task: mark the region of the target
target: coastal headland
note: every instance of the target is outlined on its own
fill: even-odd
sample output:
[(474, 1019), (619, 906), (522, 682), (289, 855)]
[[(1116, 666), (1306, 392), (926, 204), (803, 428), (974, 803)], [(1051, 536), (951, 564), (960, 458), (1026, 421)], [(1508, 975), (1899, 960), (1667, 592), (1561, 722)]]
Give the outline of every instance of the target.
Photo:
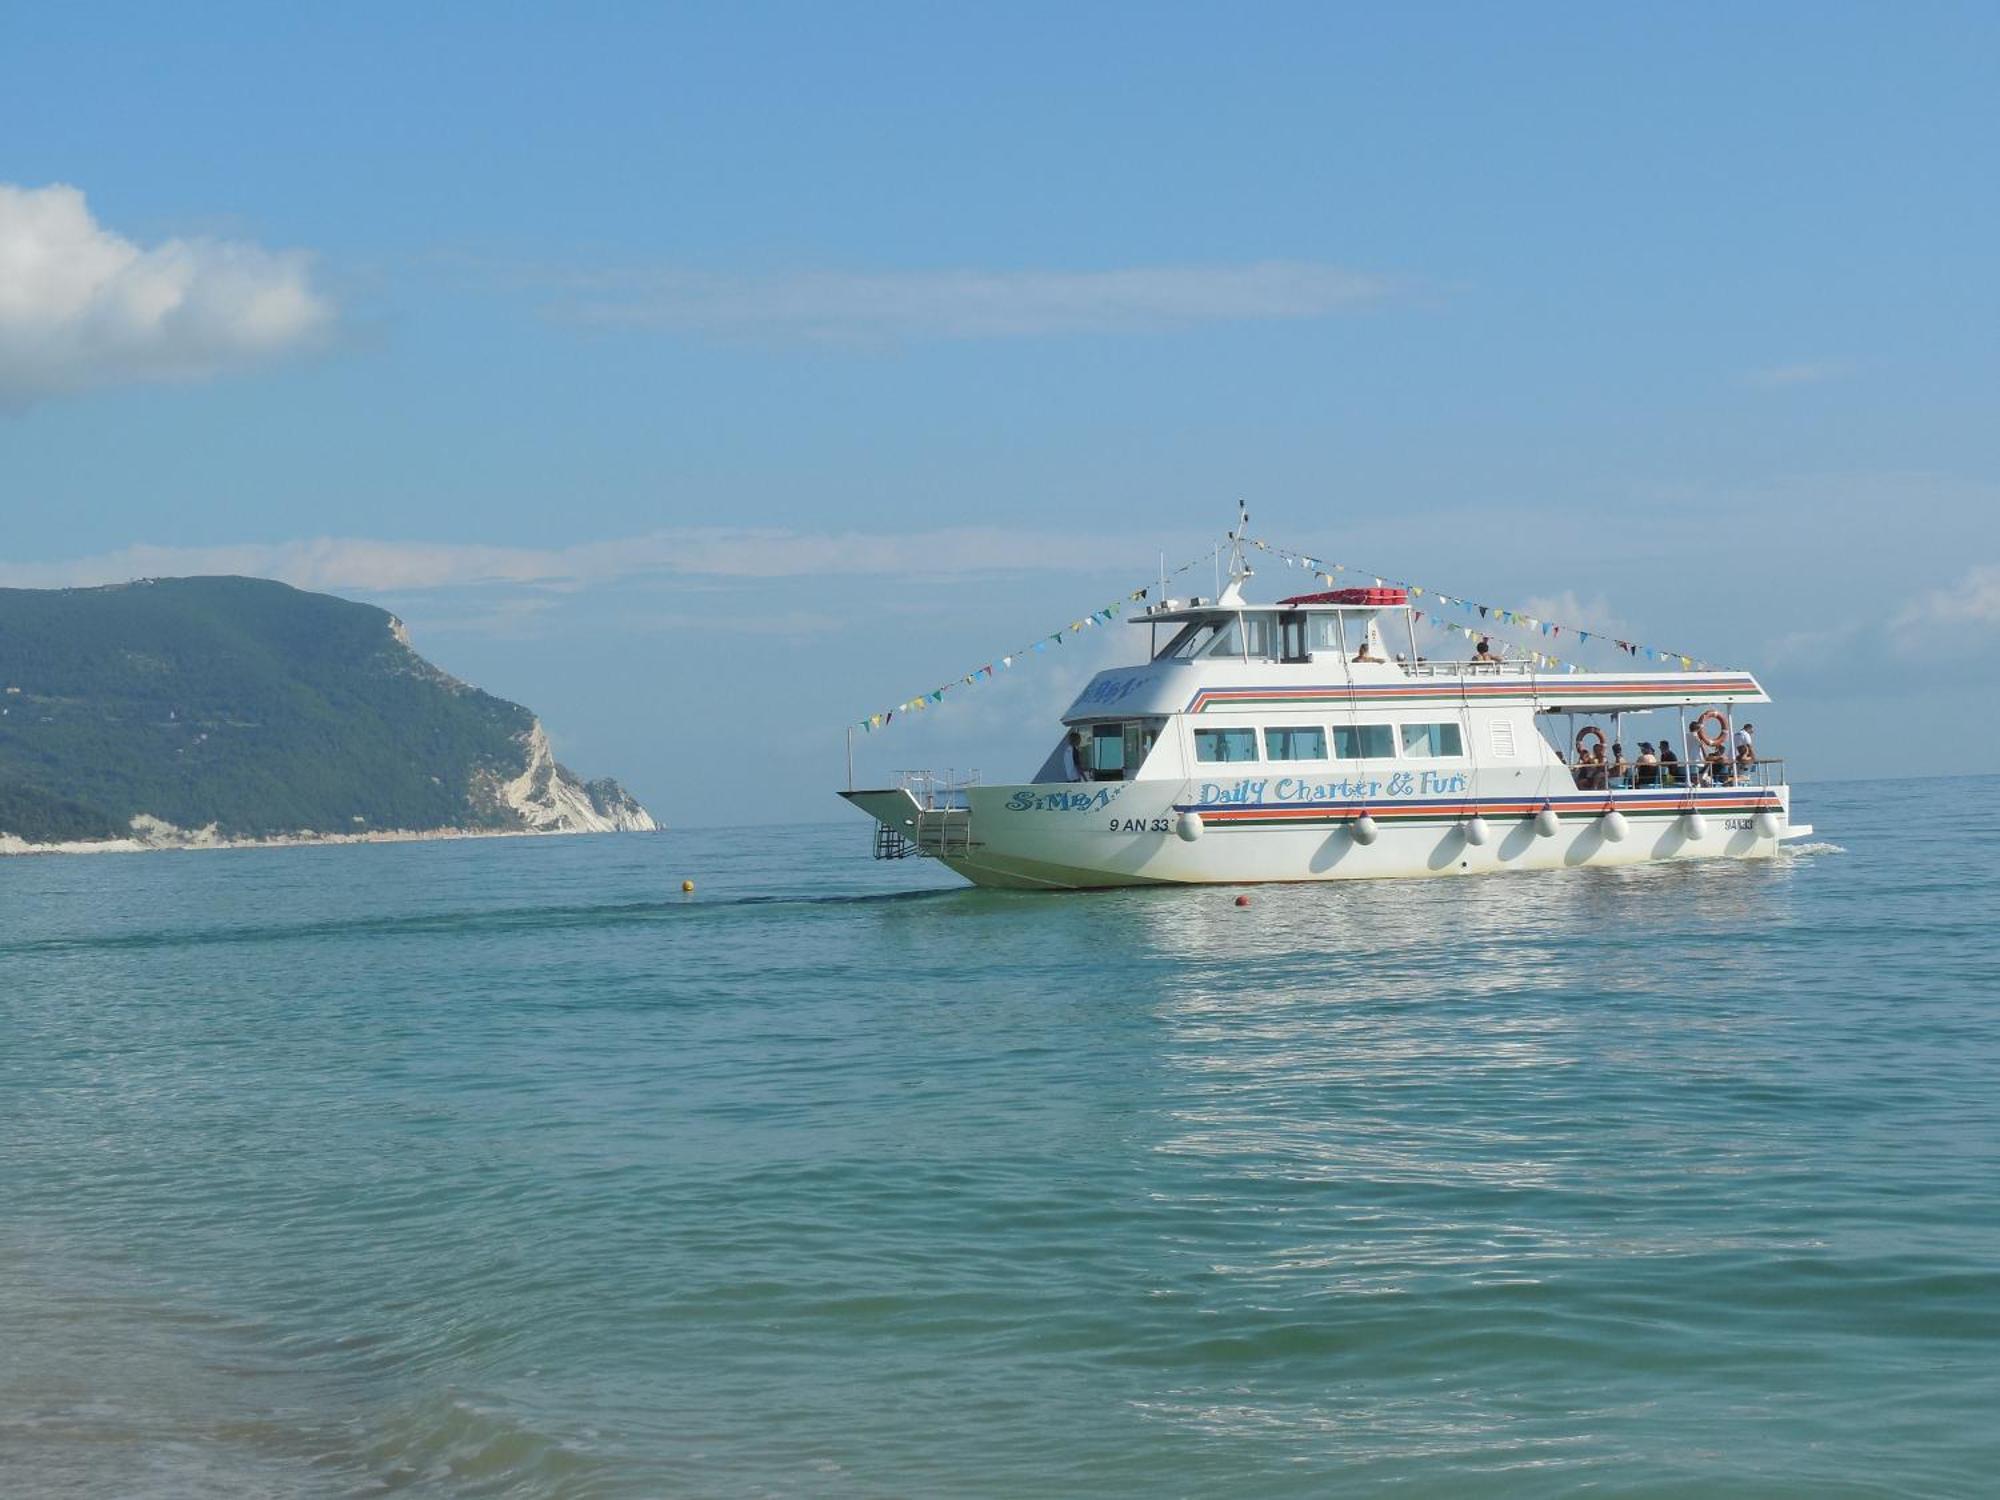
[(541, 721), (530, 710), (461, 682), (416, 653), (401, 622), (386, 610), (258, 578), (206, 577), (146, 580), (101, 588), (0, 591), (0, 854), (141, 851), (484, 836), (653, 830), (654, 818), (614, 779), (586, 780), (556, 760)]

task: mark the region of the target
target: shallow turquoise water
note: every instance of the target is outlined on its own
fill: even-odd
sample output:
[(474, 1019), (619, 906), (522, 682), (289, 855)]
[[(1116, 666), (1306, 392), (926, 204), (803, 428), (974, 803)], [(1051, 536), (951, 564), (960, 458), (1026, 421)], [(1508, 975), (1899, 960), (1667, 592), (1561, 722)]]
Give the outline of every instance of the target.
[(926, 863), (872, 864), (863, 819), (808, 829), (0, 862), (0, 1488), (10, 1495), (1117, 1496), (1990, 1495), (2000, 1459), (2000, 779), (1800, 788), (1796, 808), (1829, 845), (1775, 862), (1256, 890), (1248, 911), (1219, 889), (1045, 896), (971, 892)]

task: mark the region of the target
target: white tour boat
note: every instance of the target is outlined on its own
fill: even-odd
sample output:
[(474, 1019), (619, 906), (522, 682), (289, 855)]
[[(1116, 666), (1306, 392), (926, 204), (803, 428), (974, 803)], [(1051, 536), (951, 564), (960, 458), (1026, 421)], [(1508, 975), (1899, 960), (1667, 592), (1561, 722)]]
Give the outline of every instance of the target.
[[(1408, 597), (1402, 588), (1333, 589), (1256, 605), (1242, 596), (1249, 575), (1238, 532), (1227, 585), (1215, 599), (1160, 600), (1129, 617), (1152, 632), (1154, 648), (1145, 664), (1098, 672), (1063, 715), (1064, 736), (1029, 783), (993, 786), (907, 773), (896, 786), (842, 793), (877, 821), (877, 857), (932, 856), (979, 886), (1065, 890), (1159, 883), (1235, 883), (1468, 874), (1689, 859), (1766, 857), (1812, 829), (1792, 822), (1782, 763), (1741, 750), (1734, 708), (1769, 700), (1753, 675), (1736, 671), (1548, 672), (1534, 658), (1442, 661), (1420, 657)], [(1631, 731), (1675, 748), (1676, 763), (1625, 768), (1597, 757)]]

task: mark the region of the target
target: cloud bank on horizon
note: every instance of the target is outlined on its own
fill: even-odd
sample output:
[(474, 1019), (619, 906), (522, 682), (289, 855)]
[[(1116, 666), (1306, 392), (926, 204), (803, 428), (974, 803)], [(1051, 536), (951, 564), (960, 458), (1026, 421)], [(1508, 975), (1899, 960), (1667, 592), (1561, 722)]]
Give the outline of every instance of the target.
[(331, 325), (333, 307), (309, 282), (309, 257), (300, 251), (272, 251), (244, 241), (172, 238), (144, 247), (98, 224), (81, 189), (61, 183), (34, 189), (0, 182), (0, 403), (21, 403), (111, 384), (206, 377), (304, 347)]
[[(648, 578), (734, 582), (825, 577), (949, 580), (1003, 573), (1091, 573), (1138, 565), (1130, 539), (1112, 534), (1073, 537), (1055, 554), (1038, 538), (996, 528), (962, 527), (898, 533), (812, 532), (779, 528), (666, 528), (636, 536), (540, 548), (488, 544), (326, 537), (188, 547), (141, 544), (91, 556), (44, 562), (0, 561), (0, 588), (94, 587), (154, 577), (226, 574), (270, 578), (307, 590), (379, 594), (502, 588), (560, 594), (624, 580)], [(1981, 563), (1913, 597), (1888, 623), (1900, 649), (1950, 650), (1965, 628), (2000, 626), (2000, 565)], [(1587, 622), (1597, 634), (1624, 628), (1624, 622), (1601, 592), (1586, 601), (1566, 590), (1527, 598), (1523, 607), (1542, 617)], [(545, 613), (549, 602), (517, 598), (491, 619), (496, 637), (514, 633), (522, 616)], [(1818, 631), (1779, 638), (1771, 648), (1782, 658), (1826, 639)], [(1216, 541), (1187, 534), (1175, 539), (1175, 558)]]
[(996, 528), (962, 527), (884, 535), (849, 531), (816, 533), (776, 528), (682, 528), (552, 548), (331, 537), (189, 547), (141, 544), (88, 557), (50, 562), (0, 562), (0, 587), (88, 587), (162, 576), (229, 574), (271, 578), (306, 589), (381, 592), (509, 585), (565, 589), (645, 575), (747, 580), (825, 576), (955, 577), (1012, 570), (1076, 572), (1127, 564), (1143, 567), (1129, 538), (1071, 536), (1058, 555), (1040, 537)]

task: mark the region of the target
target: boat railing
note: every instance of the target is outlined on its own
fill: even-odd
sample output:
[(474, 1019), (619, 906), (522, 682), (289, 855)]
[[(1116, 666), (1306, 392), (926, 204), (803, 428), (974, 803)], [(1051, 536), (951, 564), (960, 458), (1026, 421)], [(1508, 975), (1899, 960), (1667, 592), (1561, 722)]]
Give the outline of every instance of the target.
[(926, 811), (969, 810), (968, 792), (980, 784), (979, 770), (961, 771), (955, 767), (939, 771), (927, 769), (896, 772), (896, 786), (909, 791), (921, 809)]
[[(1659, 767), (1630, 767), (1624, 773), (1612, 774), (1612, 767), (1589, 764), (1572, 764), (1569, 769), (1580, 790), (1645, 790), (1686, 788), (1709, 789), (1752, 787), (1780, 787), (1786, 785), (1785, 764), (1783, 758), (1760, 758), (1753, 762), (1681, 762)], [(1642, 779), (1641, 772), (1655, 772), (1651, 778)]]

